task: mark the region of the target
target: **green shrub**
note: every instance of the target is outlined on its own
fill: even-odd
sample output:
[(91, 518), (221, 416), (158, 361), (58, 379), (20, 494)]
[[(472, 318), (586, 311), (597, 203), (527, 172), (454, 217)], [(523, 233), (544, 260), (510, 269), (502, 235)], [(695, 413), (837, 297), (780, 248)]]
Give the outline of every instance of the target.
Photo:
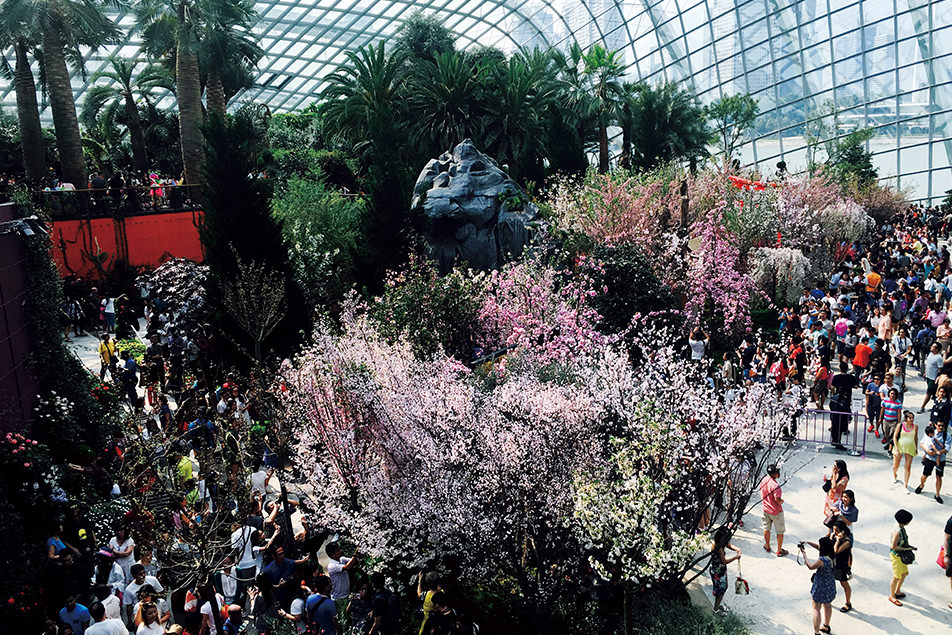
[(305, 301), (312, 309), (336, 303), (354, 282), (360, 262), (364, 238), (361, 229), (366, 212), (366, 205), (363, 199), (341, 195), (317, 180), (294, 178), (271, 200), (272, 214), (280, 222), (294, 277), (305, 297)]
[(390, 338), (407, 337), (417, 355), (425, 357), (431, 355), (440, 348), (464, 363), (472, 359), (474, 346), (473, 335), (485, 288), (483, 275), (456, 268), (446, 276), (440, 277), (434, 262), (412, 257), (405, 269), (389, 274), (385, 282), (385, 292), (372, 304), (371, 315), (380, 325), (381, 332)]

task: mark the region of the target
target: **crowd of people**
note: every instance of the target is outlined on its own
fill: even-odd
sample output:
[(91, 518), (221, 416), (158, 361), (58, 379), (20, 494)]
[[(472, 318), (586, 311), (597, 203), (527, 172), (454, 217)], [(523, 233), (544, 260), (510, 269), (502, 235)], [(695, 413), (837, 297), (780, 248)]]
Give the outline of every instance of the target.
[[(934, 474), (934, 500), (942, 505), (942, 479), (952, 437), (948, 430), (952, 409), (952, 358), (949, 308), (952, 297), (952, 272), (949, 249), (939, 241), (947, 238), (949, 228), (939, 209), (910, 208), (877, 229), (870, 240), (844, 247), (845, 258), (811, 288), (804, 288), (795, 306), (784, 307), (780, 315), (779, 338), (746, 339), (737, 351), (726, 353), (713, 374), (730, 399), (739, 398), (753, 382), (769, 384), (793, 415), (786, 441), (797, 442), (797, 421), (810, 406), (830, 425), (821, 438), (811, 438), (801, 429), (802, 440), (828, 444), (844, 452), (843, 436), (854, 431), (880, 441), (882, 451), (891, 458), (892, 478), (909, 493), (921, 494)], [(812, 576), (813, 624), (815, 633), (828, 633), (837, 581), (846, 597), (840, 611), (852, 612), (851, 568), (854, 524), (859, 520), (855, 494), (849, 487), (847, 463), (840, 458), (825, 481), (824, 538), (796, 545)], [(783, 546), (785, 528), (779, 466), (770, 465), (760, 486), (764, 550), (781, 558), (790, 554)], [(902, 508), (895, 515), (896, 529), (889, 538), (892, 579), (887, 600), (902, 607), (902, 587), (915, 553), (904, 528), (912, 521), (912, 513)], [(711, 570), (716, 610), (720, 611), (727, 586), (727, 564), (742, 557), (731, 543), (729, 531), (714, 535)], [(952, 584), (952, 517), (944, 527), (943, 550), (938, 559)], [(688, 337), (692, 359), (703, 359), (711, 343), (700, 328)], [(925, 378), (926, 388), (922, 402), (909, 403), (907, 379), (913, 373)], [(910, 491), (913, 462), (918, 458), (922, 476)], [(931, 404), (927, 423), (921, 430), (916, 418)], [(866, 429), (850, 426), (865, 414)], [(807, 546), (819, 552), (815, 560), (806, 553)], [(770, 537), (777, 539), (775, 552)]]
[[(406, 632), (406, 610), (381, 574), (366, 571), (356, 549), (344, 557), (345, 546), (328, 529), (310, 526), (300, 506), (309, 495), (290, 479), (268, 436), (251, 438), (248, 432), (263, 416), (253, 398), (255, 385), (241, 385), (233, 372), (209, 388), (209, 370), (202, 367), (203, 343), (169, 308), (165, 299), (148, 291), (106, 298), (82, 279), (70, 279), (63, 311), (66, 336), (96, 336), (100, 378), (121, 387), (126, 409), (138, 422), (135, 432), (118, 432), (93, 468), (74, 468), (97, 471), (104, 496), (132, 494), (152, 503), (146, 530), (140, 517), (128, 514), (115, 525), (112, 536), (97, 536), (82, 506), (75, 506), (67, 519), (51, 528), (47, 548), (47, 603), (51, 616), (46, 632), (50, 635), (183, 633), (193, 635), (280, 632), (284, 622), (295, 632), (316, 635), (393, 635)], [(463, 614), (435, 571), (421, 574), (416, 584), (423, 620), (419, 635), (472, 634), (476, 626)], [(142, 335), (147, 343), (141, 365), (126, 351), (117, 351), (115, 336), (123, 339)], [(208, 576), (182, 570), (181, 562), (197, 549), (202, 549)], [(133, 452), (149, 452), (140, 470), (129, 472)], [(147, 538), (166, 532), (174, 546), (162, 548)]]
[(74, 209), (74, 200), (61, 193), (71, 193), (86, 190), (89, 194), (88, 202), (92, 210), (104, 212), (140, 212), (154, 210), (181, 209), (190, 205), (190, 188), (185, 184), (184, 173), (177, 178), (152, 171), (144, 174), (115, 172), (107, 176), (99, 172), (92, 171), (87, 182), (81, 186), (59, 179), (53, 174), (46, 178), (40, 190), (43, 195), (38, 201), (52, 217)]

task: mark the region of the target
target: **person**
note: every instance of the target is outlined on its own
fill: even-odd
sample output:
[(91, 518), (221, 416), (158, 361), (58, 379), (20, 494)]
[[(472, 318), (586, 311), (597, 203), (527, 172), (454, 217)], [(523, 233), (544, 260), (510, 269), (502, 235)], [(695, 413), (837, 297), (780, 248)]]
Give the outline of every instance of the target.
[(343, 614), (350, 594), (350, 586), (349, 573), (358, 562), (356, 558), (359, 549), (354, 549), (354, 557), (350, 558), (343, 557), (340, 545), (336, 541), (327, 544), (325, 549), (329, 559), (327, 567), (327, 573), (332, 586), (331, 597), (335, 602), (338, 614)]
[(691, 352), (691, 361), (698, 362), (704, 359), (705, 352), (710, 343), (710, 340), (706, 333), (700, 327), (696, 327), (690, 336), (688, 342)]
[[(943, 541), (944, 549), (944, 558), (945, 574), (950, 582), (950, 586), (952, 586), (952, 515), (945, 524)], [(950, 601), (947, 606), (952, 610), (952, 601)]]
[(68, 549), (78, 558), (81, 554), (77, 548), (66, 542), (61, 538), (60, 534), (63, 533), (63, 527), (61, 522), (57, 520), (52, 523), (50, 527), (50, 536), (47, 540), (46, 544), (47, 548), (47, 556), (49, 561), (57, 563), (60, 561), (60, 552)]
[(315, 578), (314, 591), (306, 600), (306, 610), (309, 622), (312, 626), (312, 632), (316, 635), (337, 635), (339, 628), (336, 604), (330, 597), (333, 583), (329, 577), (322, 575)]
[(119, 298), (111, 297), (102, 298), (102, 304), (105, 327), (107, 333), (115, 331), (116, 323), (116, 302)]
[(903, 481), (904, 487), (908, 494), (908, 484), (911, 472), (912, 459), (917, 455), (918, 441), (918, 427), (915, 423), (914, 413), (908, 410), (904, 412), (902, 425), (896, 427), (893, 440), (893, 476), (896, 483), (900, 482), (898, 476), (898, 471), (901, 461), (905, 457), (904, 477)]
[(167, 603), (155, 590), (150, 584), (144, 584), (136, 594), (139, 600), (133, 607), (133, 618), (132, 622), (137, 628), (144, 620), (143, 610), (148, 605), (154, 605), (156, 612), (156, 619), (159, 625), (162, 626), (171, 619), (171, 614)]
[(159, 620), (158, 610), (155, 603), (150, 602), (143, 604), (141, 611), (142, 617), (142, 621), (136, 630), (136, 635), (161, 635), (165, 632), (163, 627)]
[(90, 614), (86, 606), (77, 603), (78, 598), (76, 594), (67, 596), (64, 606), (59, 612), (59, 620), (64, 624), (70, 626), (75, 635), (84, 635), (86, 629), (90, 624)]
[(883, 400), (880, 418), (880, 426), (883, 431), (882, 441), (883, 447), (887, 453), (891, 455), (891, 450), (896, 432), (899, 427), (899, 419), (902, 408), (902, 404), (899, 398), (899, 390), (896, 388), (891, 388), (886, 399)]
[(106, 370), (110, 370), (110, 377), (114, 382), (119, 378), (116, 369), (117, 359), (114, 342), (110, 338), (109, 333), (104, 333), (98, 349), (101, 364), (100, 373), (100, 381), (104, 381)]
[(873, 432), (878, 439), (880, 436), (882, 397), (880, 390), (881, 377), (875, 375), (865, 388), (866, 408), (868, 427), (867, 432)]
[(292, 623), (292, 630), (300, 635), (307, 631), (306, 600), (308, 596), (308, 588), (294, 583), (288, 591), (292, 599), (289, 610), (279, 609), (278, 614), (280, 618), (288, 620)]
[(277, 617), (277, 609), (273, 600), (270, 580), (262, 573), (257, 576), (254, 583), (248, 589), (251, 617), (254, 629), (259, 635), (269, 634), (273, 632), (272, 619)]
[(908, 574), (908, 565), (912, 561), (906, 562), (902, 559), (909, 557), (904, 555), (915, 551), (915, 548), (909, 545), (908, 536), (906, 532), (906, 527), (913, 518), (912, 514), (904, 509), (899, 509), (894, 516), (898, 526), (892, 535), (890, 543), (890, 557), (892, 569), (892, 579), (890, 585), (889, 601), (897, 606), (903, 606), (900, 600), (907, 595), (901, 592), (902, 585)]
[(425, 635), (450, 635), (451, 633), (462, 632), (460, 620), (456, 611), (451, 607), (446, 593), (441, 591), (434, 595), (434, 610), (427, 624)]
[(94, 595), (104, 608), (106, 619), (115, 619), (121, 621), (121, 601), (118, 595), (116, 595), (110, 587), (104, 584), (96, 584), (93, 589)]
[(373, 572), (371, 576), (371, 582), (375, 595), (372, 602), (371, 617), (371, 624), (367, 635), (397, 635), (401, 632), (399, 599), (386, 587), (384, 575), (379, 572)]
[(226, 554), (223, 560), (222, 569), (214, 574), (213, 580), (216, 591), (224, 597), (224, 603), (230, 605), (235, 603), (238, 592), (238, 584), (236, 572), (234, 565), (234, 557), (230, 554)]
[(116, 564), (122, 569), (125, 581), (128, 583), (132, 580), (131, 568), (135, 561), (134, 555), (135, 543), (132, 538), (128, 536), (128, 532), (124, 525), (118, 523), (115, 529), (115, 535), (110, 540), (108, 545), (115, 559)]
[[(815, 545), (819, 552), (818, 558), (811, 562), (806, 553), (802, 542), (799, 548), (807, 568), (815, 572), (811, 589), (811, 595), (813, 603), (813, 624), (816, 635), (820, 633), (831, 633), (830, 622), (832, 611), (832, 603), (836, 595), (836, 588), (833, 568), (834, 544), (830, 538), (824, 537), (816, 543), (809, 543)], [(821, 611), (823, 625), (821, 626)]]
[(847, 527), (851, 531), (852, 525), (858, 521), (858, 509), (855, 504), (855, 495), (852, 489), (845, 489), (842, 494), (839, 501), (835, 502), (835, 514), (833, 521), (841, 520), (845, 522)]
[(231, 526), (232, 532), (230, 538), (231, 550), (237, 554), (238, 562), (236, 569), (237, 591), (236, 604), (243, 605), (248, 587), (252, 585), (257, 574), (256, 547), (258, 536), (258, 530), (246, 523), (235, 522)]
[[(715, 532), (711, 548), (712, 556), (710, 571), (713, 587), (714, 605), (713, 609), (715, 613), (723, 613), (727, 612), (722, 606), (722, 600), (728, 588), (727, 564), (741, 559), (741, 550), (733, 546), (730, 541), (730, 530), (725, 526), (721, 526)], [(726, 557), (725, 548), (734, 551), (737, 555)]]
[(241, 630), (243, 617), (242, 614), (242, 607), (236, 604), (229, 605), (227, 610), (228, 614), (228, 619), (223, 625), (225, 635), (238, 635)]
[(940, 344), (932, 343), (929, 354), (926, 358), (924, 364), (924, 374), (927, 385), (926, 393), (922, 404), (919, 410), (919, 414), (925, 412), (925, 408), (928, 403), (936, 393), (936, 382), (940, 369), (946, 361), (941, 352)]
[(852, 535), (845, 520), (839, 519), (833, 524), (833, 538), (834, 544), (833, 569), (834, 579), (840, 583), (845, 595), (845, 604), (840, 610), (843, 614), (852, 610), (851, 599), (852, 592), (850, 583), (852, 554)]
[(428, 572), (425, 577), (422, 571), (418, 574), (417, 596), (422, 602), (422, 610), (423, 618), (420, 630), (418, 635), (423, 635), (427, 620), (433, 609), (432, 597), (438, 591), (443, 591), (439, 574), (434, 571)]
[(292, 586), (292, 579), (295, 572), (295, 561), (285, 557), (284, 546), (278, 545), (272, 547), (272, 562), (262, 571), (269, 581), (276, 601), (282, 607), (290, 607), (289, 587)]
[(121, 372), (123, 390), (129, 400), (133, 410), (138, 409), (138, 397), (136, 387), (138, 382), (137, 371), (137, 366), (133, 358), (128, 351), (124, 350), (120, 353), (120, 358), (123, 362), (122, 373)]
[(860, 385), (856, 376), (848, 372), (847, 365), (841, 362), (839, 372), (832, 378), (832, 388), (833, 394), (830, 401), (831, 421), (831, 441), (834, 448), (840, 450), (846, 449), (841, 442), (842, 433), (848, 430), (852, 405), (852, 389)]
[(828, 364), (821, 363), (814, 374), (814, 379), (811, 391), (813, 400), (817, 406), (817, 410), (823, 410), (825, 406), (825, 402), (829, 391), (829, 380), (830, 376)]
[(824, 516), (828, 517), (831, 513), (835, 513), (837, 508), (836, 503), (840, 501), (842, 494), (846, 489), (849, 482), (849, 474), (846, 462), (843, 460), (836, 460), (833, 465), (831, 477), (828, 479), (830, 483), (830, 487), (827, 493), (824, 504)]
[[(365, 633), (369, 628), (369, 624), (373, 597), (372, 588), (368, 579), (363, 579), (357, 583), (357, 592), (355, 596), (348, 605), (347, 610), (348, 621), (351, 625), (352, 632), (359, 633)], [(423, 624), (421, 624), (421, 634), (423, 631)], [(426, 614), (424, 614), (424, 625), (426, 618)]]
[(123, 605), (124, 605), (128, 624), (134, 624), (134, 606), (138, 598), (139, 591), (148, 585), (155, 592), (162, 593), (165, 589), (156, 577), (146, 575), (143, 565), (136, 564), (131, 567), (130, 573), (132, 577), (132, 581), (127, 585), (123, 594)]
[(761, 482), (760, 491), (762, 497), (763, 517), (764, 550), (770, 553), (771, 549), (770, 533), (772, 528), (776, 534), (777, 542), (776, 556), (781, 557), (790, 553), (783, 549), (783, 543), (785, 528), (782, 505), (783, 501), (781, 488), (777, 480), (780, 474), (780, 470), (776, 464), (770, 464), (767, 468), (767, 474)]
[(85, 635), (128, 635), (128, 631), (120, 619), (108, 618), (104, 605), (98, 601), (90, 605), (89, 610), (90, 617), (94, 622), (85, 631)]
[[(200, 600), (202, 604), (200, 609), (201, 619), (200, 635), (210, 634), (211, 635), (218, 635), (217, 627), (211, 602), (212, 595), (205, 586), (199, 589)], [(220, 615), (223, 604), (223, 597), (219, 594), (215, 593), (214, 598), (216, 602), (215, 606)]]
[(868, 344), (869, 338), (865, 336), (860, 339), (860, 343), (855, 348), (853, 360), (854, 375), (858, 380), (865, 372), (870, 363), (870, 357), (873, 350)]
[(935, 471), (936, 486), (934, 499), (942, 505), (943, 501), (940, 494), (946, 459), (951, 439), (947, 430), (947, 423), (940, 421), (934, 424), (932, 437), (927, 433), (922, 445), (924, 452), (922, 460), (923, 468), (919, 486), (915, 490), (916, 495), (921, 493), (928, 477)]

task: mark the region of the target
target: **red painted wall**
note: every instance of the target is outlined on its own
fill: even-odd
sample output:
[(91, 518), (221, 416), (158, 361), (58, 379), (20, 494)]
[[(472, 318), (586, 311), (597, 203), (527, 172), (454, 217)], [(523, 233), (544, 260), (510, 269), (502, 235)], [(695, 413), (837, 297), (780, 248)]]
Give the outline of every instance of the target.
[(203, 257), (197, 224), (201, 222), (201, 212), (184, 211), (131, 216), (116, 220), (112, 218), (98, 218), (79, 220), (58, 220), (52, 222), (53, 257), (62, 276), (75, 275), (90, 279), (100, 279), (113, 268), (120, 259), (132, 267), (143, 266), (156, 267), (172, 257), (183, 257), (201, 262)]

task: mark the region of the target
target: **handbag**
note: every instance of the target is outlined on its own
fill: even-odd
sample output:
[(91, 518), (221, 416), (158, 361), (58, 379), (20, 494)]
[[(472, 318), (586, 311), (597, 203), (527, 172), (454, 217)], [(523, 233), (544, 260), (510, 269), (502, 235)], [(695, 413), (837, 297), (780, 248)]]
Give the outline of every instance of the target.
[(937, 565), (944, 570), (947, 568), (944, 561), (946, 554), (945, 544), (943, 544), (940, 549), (936, 562)]
[(839, 516), (837, 513), (833, 512), (826, 516), (825, 520), (823, 521), (823, 525), (828, 528), (832, 528), (836, 521), (838, 520)]
[(738, 575), (735, 581), (735, 594), (742, 595), (749, 595), (750, 591), (749, 584), (742, 576), (740, 560), (737, 561), (738, 567)]
[(900, 540), (898, 546), (907, 548), (896, 553), (902, 563), (907, 565), (912, 564), (915, 560), (915, 553), (910, 548), (907, 535), (904, 529), (900, 529)]
[(829, 479), (824, 479), (821, 488), (824, 493), (828, 493), (832, 487), (831, 482)]

